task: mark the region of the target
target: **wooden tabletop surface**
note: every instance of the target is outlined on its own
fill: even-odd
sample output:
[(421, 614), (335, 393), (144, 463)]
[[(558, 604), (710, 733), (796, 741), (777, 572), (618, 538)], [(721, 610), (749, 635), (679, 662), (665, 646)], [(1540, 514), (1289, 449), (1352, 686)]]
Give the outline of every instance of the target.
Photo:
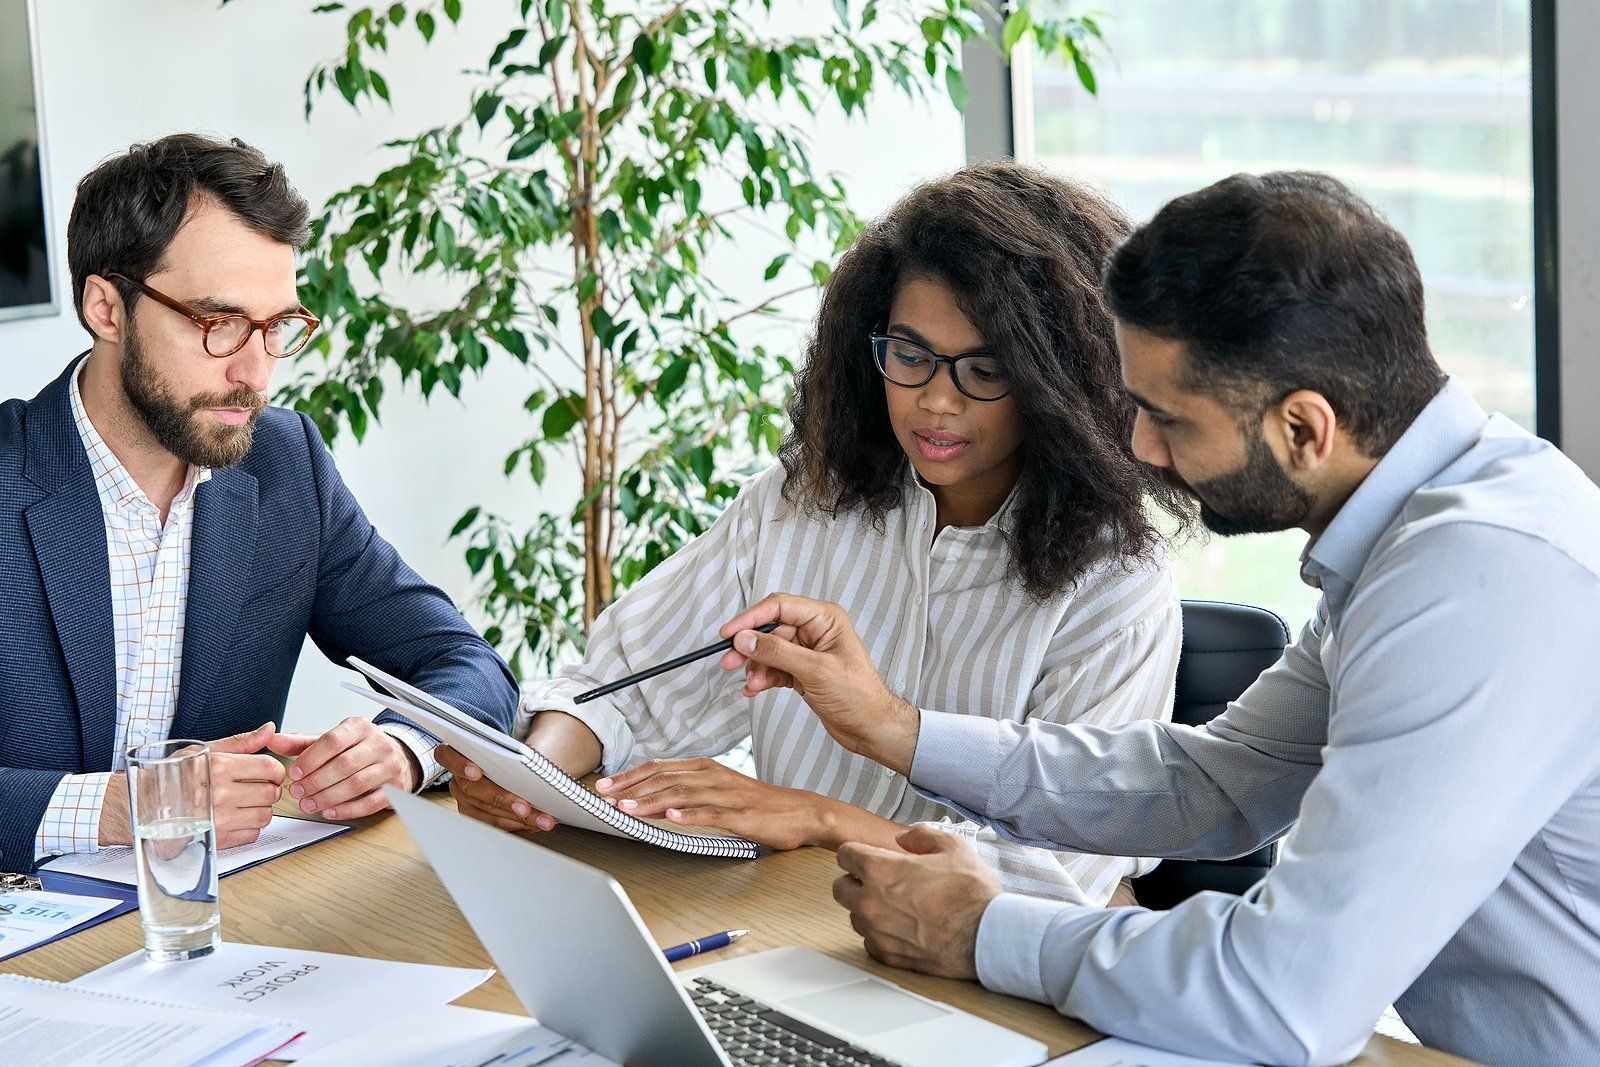
[[(691, 857), (580, 830), (562, 828), (534, 837), (540, 843), (611, 873), (625, 888), (659, 945), (677, 944), (722, 929), (749, 928), (752, 935), (710, 957), (716, 960), (788, 944), (804, 945), (1047, 1043), (1053, 1057), (1098, 1039), (1096, 1031), (1037, 1004), (992, 993), (975, 984), (886, 968), (869, 957), (830, 894), (837, 871), (831, 852), (812, 848), (764, 855), (753, 862)], [(492, 962), (397, 817), (388, 812), (359, 822), (355, 830), (222, 880), (223, 934), (229, 941), (342, 953), (399, 961), (488, 968)], [(67, 982), (141, 947), (137, 913), (130, 913), (0, 964), (0, 971)], [(1377, 1067), (1437, 1067), (1466, 1061), (1376, 1036), (1356, 1063)], [(456, 1002), (465, 1006), (526, 1014), (502, 975), (498, 975)], [(507, 896), (507, 905), (537, 916), (540, 902)], [(687, 969), (710, 961), (692, 958), (677, 966)]]

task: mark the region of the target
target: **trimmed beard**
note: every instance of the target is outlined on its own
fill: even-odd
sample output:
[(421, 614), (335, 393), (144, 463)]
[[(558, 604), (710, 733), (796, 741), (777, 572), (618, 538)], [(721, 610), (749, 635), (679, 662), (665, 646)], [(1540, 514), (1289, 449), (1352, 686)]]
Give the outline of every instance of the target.
[[(216, 469), (230, 467), (242, 460), (252, 447), (254, 426), (266, 404), (265, 395), (243, 387), (226, 394), (201, 394), (180, 402), (148, 359), (135, 328), (129, 328), (119, 375), (130, 403), (156, 441), (174, 456), (192, 466)], [(204, 408), (249, 408), (250, 416), (239, 426), (207, 425)]]
[(1238, 469), (1185, 488), (1199, 501), (1201, 522), (1212, 532), (1224, 536), (1281, 531), (1303, 525), (1316, 504), (1312, 494), (1294, 482), (1280, 465), (1258, 428), (1246, 429), (1247, 453), (1245, 461)]

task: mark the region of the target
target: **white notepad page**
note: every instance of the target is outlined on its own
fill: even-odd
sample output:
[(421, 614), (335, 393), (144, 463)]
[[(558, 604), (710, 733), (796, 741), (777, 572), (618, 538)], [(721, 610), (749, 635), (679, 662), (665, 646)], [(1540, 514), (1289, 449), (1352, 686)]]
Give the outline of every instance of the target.
[(510, 736), (495, 731), (444, 702), (352, 656), (348, 662), (384, 691), (378, 693), (346, 682), (343, 687), (403, 715), (479, 765), (491, 780), (564, 824), (639, 841), (690, 854), (749, 859), (757, 856), (757, 844), (731, 835), (693, 833), (654, 825), (611, 807), (540, 754)]

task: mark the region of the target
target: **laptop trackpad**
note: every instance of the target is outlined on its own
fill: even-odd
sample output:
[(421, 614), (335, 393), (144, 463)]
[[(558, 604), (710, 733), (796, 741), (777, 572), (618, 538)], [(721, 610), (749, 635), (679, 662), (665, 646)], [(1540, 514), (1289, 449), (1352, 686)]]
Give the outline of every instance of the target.
[(868, 1036), (938, 1018), (950, 1013), (947, 1009), (906, 994), (884, 982), (869, 978), (853, 983), (791, 998), (785, 998), (782, 1007), (791, 1007), (818, 1019), (829, 1027), (851, 1034)]

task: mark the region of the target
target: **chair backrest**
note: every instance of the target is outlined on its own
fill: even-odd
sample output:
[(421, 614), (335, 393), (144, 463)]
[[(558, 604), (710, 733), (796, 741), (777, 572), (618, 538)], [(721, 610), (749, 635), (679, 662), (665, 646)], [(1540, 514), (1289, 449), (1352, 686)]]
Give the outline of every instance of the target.
[[(1184, 599), (1182, 648), (1177, 673), (1173, 722), (1196, 726), (1206, 724), (1249, 687), (1264, 669), (1279, 659), (1291, 636), (1282, 618), (1267, 609), (1242, 604)], [(1166, 860), (1152, 873), (1133, 882), (1140, 905), (1166, 910), (1205, 889), (1240, 894), (1260, 879), (1277, 858), (1275, 843), (1238, 859), (1223, 861)]]

